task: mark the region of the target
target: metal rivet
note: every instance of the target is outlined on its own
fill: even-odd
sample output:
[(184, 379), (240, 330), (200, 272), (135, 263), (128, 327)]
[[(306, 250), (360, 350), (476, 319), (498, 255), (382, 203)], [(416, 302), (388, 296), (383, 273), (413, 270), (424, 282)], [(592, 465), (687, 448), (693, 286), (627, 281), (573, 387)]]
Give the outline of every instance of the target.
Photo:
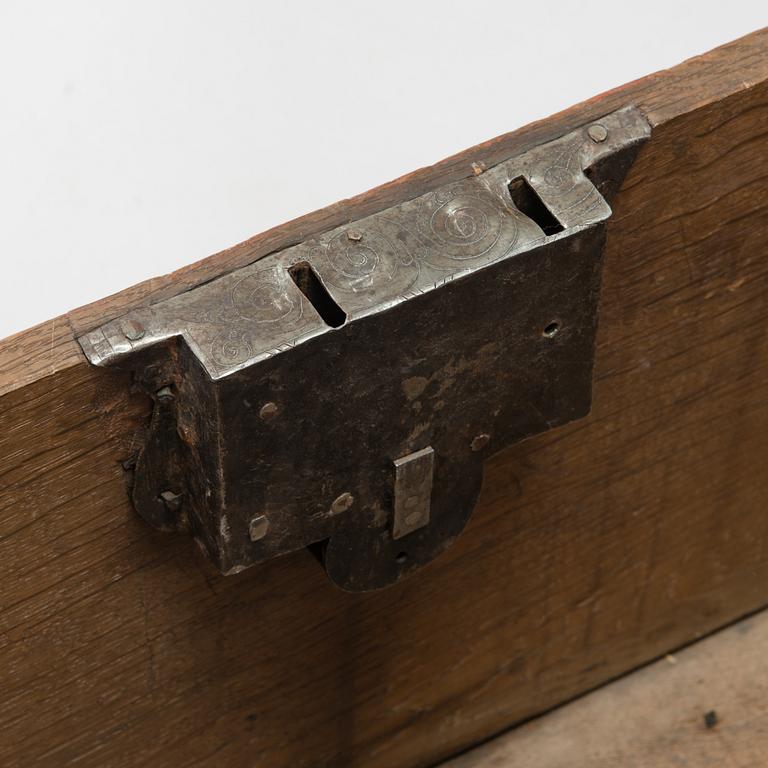
[(258, 515), (252, 519), (249, 525), (249, 534), (251, 541), (257, 541), (261, 539), (266, 535), (269, 528), (269, 522), (265, 515)]
[(137, 341), (144, 337), (146, 330), (140, 322), (134, 319), (128, 319), (121, 322), (121, 329), (124, 335), (128, 340)]
[(330, 508), (330, 514), (334, 515), (342, 513), (348, 510), (354, 504), (354, 496), (348, 492), (344, 492), (335, 499)]
[(595, 143), (601, 143), (606, 140), (608, 133), (607, 129), (601, 124), (597, 123), (592, 125), (588, 129), (588, 135)]
[(278, 407), (276, 403), (272, 402), (266, 402), (259, 411), (259, 415), (261, 419), (266, 421), (272, 419), (277, 415), (278, 411)]
[(183, 496), (174, 492), (169, 490), (166, 490), (160, 493), (159, 498), (168, 510), (177, 511), (181, 506)]
[(165, 386), (158, 390), (155, 395), (157, 399), (165, 401), (173, 399), (174, 395), (173, 391), (170, 386)]
[(472, 451), (478, 452), (483, 448), (489, 443), (490, 439), (490, 434), (483, 433), (478, 435), (472, 440), (471, 447)]
[(357, 242), (361, 241), (363, 237), (362, 233), (358, 230), (350, 230), (347, 232), (347, 236), (350, 241)]

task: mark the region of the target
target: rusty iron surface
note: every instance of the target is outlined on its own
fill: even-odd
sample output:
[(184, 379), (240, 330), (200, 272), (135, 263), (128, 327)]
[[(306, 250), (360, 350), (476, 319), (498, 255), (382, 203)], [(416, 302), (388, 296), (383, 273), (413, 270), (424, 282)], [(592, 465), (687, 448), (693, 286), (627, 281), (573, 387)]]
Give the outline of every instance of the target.
[[(136, 384), (155, 399), (148, 439), (136, 458), (132, 487), (134, 506), (151, 525), (170, 530), (187, 527), (223, 572), (233, 572), (301, 547), (319, 543), (327, 572), (343, 589), (366, 590), (389, 585), (435, 557), (458, 536), (473, 510), (485, 457), (523, 438), (577, 419), (589, 413), (605, 222), (610, 215), (609, 202), (650, 129), (642, 115), (631, 106), (476, 175), (272, 255), (192, 291), (111, 322), (79, 339), (91, 363), (117, 365), (134, 371)], [(410, 469), (400, 461), (421, 457)]]

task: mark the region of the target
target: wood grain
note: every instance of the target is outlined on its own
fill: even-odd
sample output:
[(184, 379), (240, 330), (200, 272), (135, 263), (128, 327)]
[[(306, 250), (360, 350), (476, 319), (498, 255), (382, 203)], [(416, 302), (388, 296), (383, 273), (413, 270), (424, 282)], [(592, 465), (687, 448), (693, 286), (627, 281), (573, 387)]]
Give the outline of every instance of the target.
[[(377, 190), (288, 225), (173, 277), (145, 285), (7, 340), (0, 348), (0, 764), (7, 766), (367, 766), (427, 766), (768, 603), (768, 475), (760, 470), (768, 450), (768, 257), (768, 32), (764, 31)], [(333, 589), (309, 553), (299, 553), (224, 579), (216, 574), (187, 538), (151, 532), (128, 507), (120, 461), (142, 437), (149, 408), (120, 373), (87, 367), (72, 334), (143, 302), (155, 300), (307, 235), (470, 172), (469, 160), (492, 162), (632, 101), (645, 110), (655, 127), (618, 197), (608, 233), (593, 412), (587, 420), (516, 446), (488, 461), (483, 494), (471, 524), (454, 548), (414, 578), (381, 593), (353, 596)]]
[[(762, 768), (768, 754), (768, 665), (768, 613), (761, 613), (661, 660), (442, 765), (441, 768), (616, 768)], [(710, 717), (708, 726), (704, 717), (710, 712)]]

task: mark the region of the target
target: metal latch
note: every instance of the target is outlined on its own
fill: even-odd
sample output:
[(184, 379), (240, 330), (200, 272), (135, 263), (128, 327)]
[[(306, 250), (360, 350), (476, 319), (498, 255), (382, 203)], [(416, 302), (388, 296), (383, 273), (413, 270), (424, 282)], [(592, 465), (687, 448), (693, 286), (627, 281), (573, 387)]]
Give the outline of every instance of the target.
[(96, 365), (113, 364), (133, 370), (136, 383), (155, 399), (148, 439), (137, 456), (131, 491), (136, 510), (152, 525), (163, 530), (188, 529), (223, 573), (236, 573), (263, 560), (315, 544), (332, 580), (346, 590), (369, 590), (391, 584), (444, 551), (464, 529), (480, 490), (484, 457), (524, 438), (585, 416), (589, 412), (605, 225), (611, 211), (606, 199), (617, 189), (650, 127), (640, 112), (631, 106), (472, 176), (278, 252), (188, 292), (110, 322), (78, 339), (89, 360)]

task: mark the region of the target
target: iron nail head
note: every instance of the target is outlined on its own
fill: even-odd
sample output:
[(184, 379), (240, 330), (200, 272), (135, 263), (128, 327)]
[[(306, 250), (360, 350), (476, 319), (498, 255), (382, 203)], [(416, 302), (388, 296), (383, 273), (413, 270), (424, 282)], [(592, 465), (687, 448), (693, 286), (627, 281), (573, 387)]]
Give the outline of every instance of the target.
[(330, 510), (330, 515), (336, 515), (345, 512), (350, 509), (354, 502), (354, 496), (348, 492), (344, 492), (335, 499), (332, 504)]
[(590, 126), (587, 131), (591, 140), (596, 143), (602, 143), (607, 139), (608, 131), (604, 125), (597, 123)]
[(479, 451), (483, 448), (489, 443), (490, 439), (490, 435), (486, 433), (483, 433), (478, 435), (472, 440), (471, 445), (471, 450), (475, 452)]
[(249, 536), (252, 541), (257, 541), (263, 538), (267, 534), (269, 527), (269, 521), (265, 515), (258, 515), (250, 521), (249, 528)]
[(166, 490), (160, 493), (159, 497), (163, 504), (170, 510), (177, 510), (180, 508), (183, 496), (170, 490)]
[(172, 389), (170, 386), (166, 386), (159, 389), (156, 393), (156, 399), (164, 401), (171, 400), (175, 397)]
[(260, 408), (259, 415), (262, 420), (266, 421), (270, 420), (276, 416), (278, 412), (278, 407), (276, 403), (272, 402), (267, 402)]
[(137, 341), (144, 337), (146, 333), (146, 329), (144, 327), (138, 320), (132, 319), (128, 319), (121, 322), (121, 329), (124, 336), (131, 341)]

